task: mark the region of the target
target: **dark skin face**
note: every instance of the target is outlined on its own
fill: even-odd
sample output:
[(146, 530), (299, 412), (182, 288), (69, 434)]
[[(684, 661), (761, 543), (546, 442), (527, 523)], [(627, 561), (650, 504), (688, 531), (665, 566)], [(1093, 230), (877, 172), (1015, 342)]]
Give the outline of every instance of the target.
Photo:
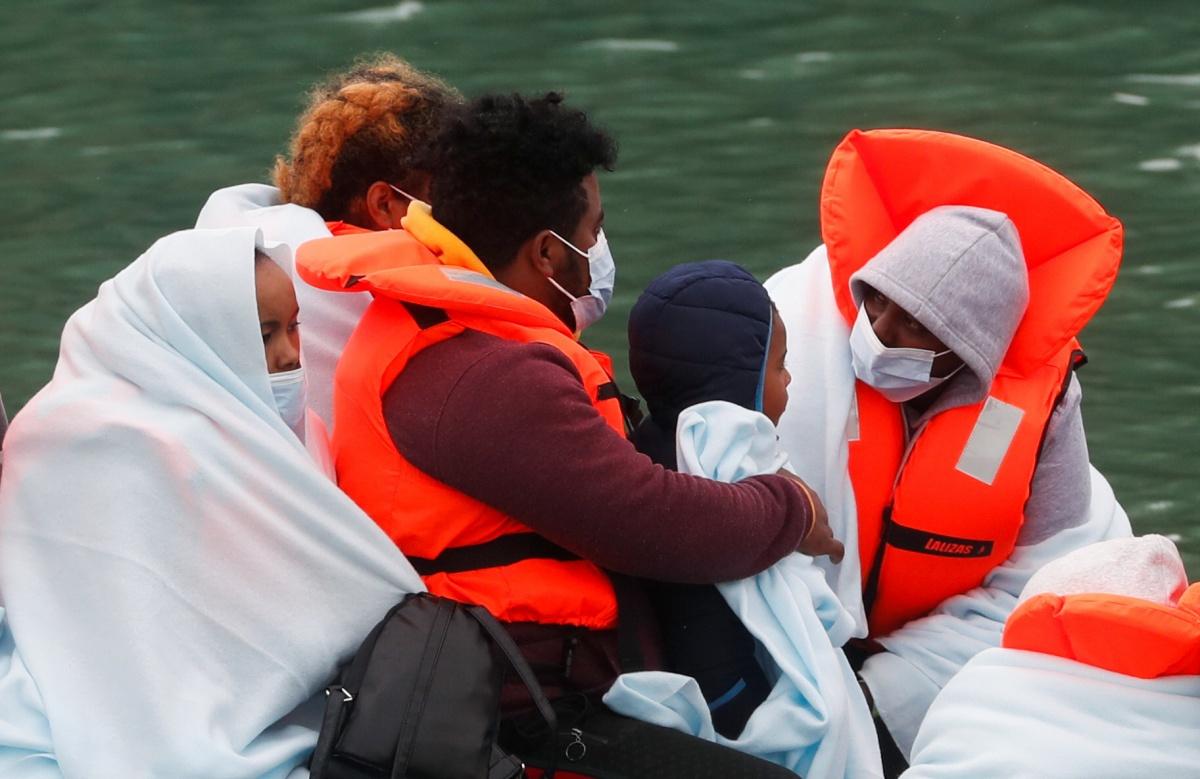
[(763, 383), (763, 395), (762, 399), (763, 413), (777, 426), (787, 404), (787, 388), (791, 381), (791, 377), (785, 366), (787, 350), (787, 338), (786, 329), (782, 320), (777, 312), (773, 312), (773, 322), (771, 338), (768, 348)]
[[(948, 351), (946, 345), (906, 311), (885, 295), (872, 287), (863, 285), (863, 304), (869, 320), (876, 335), (885, 346), (892, 348), (912, 348), (928, 350), (937, 354)], [(931, 371), (931, 377), (946, 377), (959, 368), (964, 363), (958, 356), (952, 352), (935, 357)], [(944, 383), (909, 402), (917, 406), (928, 407), (944, 388)]]
[(272, 261), (260, 261), (255, 264), (256, 298), (260, 327), (268, 369), (271, 374), (294, 370), (300, 367), (298, 306), (292, 281), (282, 269)]
[[(543, 304), (573, 331), (576, 325), (569, 299), (549, 282), (550, 276), (572, 295), (579, 296), (587, 295), (591, 281), (588, 260), (567, 246), (547, 228), (535, 234), (521, 246), (514, 261), (496, 273), (497, 280), (509, 287)], [(573, 231), (562, 235), (584, 253), (595, 244), (604, 222), (604, 214), (597, 176), (593, 172), (582, 180), (581, 185), (587, 198), (587, 203), (583, 214)]]

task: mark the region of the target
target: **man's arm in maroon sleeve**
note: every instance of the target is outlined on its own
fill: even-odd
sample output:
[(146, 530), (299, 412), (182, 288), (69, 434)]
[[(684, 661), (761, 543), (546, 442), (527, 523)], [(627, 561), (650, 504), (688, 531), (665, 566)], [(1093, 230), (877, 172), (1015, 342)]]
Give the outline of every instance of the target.
[(784, 477), (764, 476), (726, 484), (669, 471), (653, 463), (608, 426), (592, 406), (573, 364), (552, 346), (517, 344), (469, 331), (418, 354), (385, 395), (385, 410), (391, 434), (400, 452), (417, 468), (450, 486), (508, 514), (550, 540), (603, 567), (631, 575), (684, 583), (713, 583), (755, 575), (798, 547), (811, 525), (811, 506), (803, 490)]

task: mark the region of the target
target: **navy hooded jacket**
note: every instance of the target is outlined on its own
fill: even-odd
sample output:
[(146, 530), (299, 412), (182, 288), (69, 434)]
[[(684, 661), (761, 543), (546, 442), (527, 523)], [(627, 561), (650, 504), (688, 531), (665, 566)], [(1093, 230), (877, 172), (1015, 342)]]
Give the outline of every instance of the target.
[(675, 468), (675, 430), (678, 414), (692, 404), (721, 399), (754, 410), (761, 410), (764, 371), (772, 329), (773, 308), (765, 288), (745, 269), (729, 261), (712, 260), (678, 265), (652, 281), (633, 307), (628, 326), (630, 371), (638, 389), (647, 404), (650, 415), (633, 434), (634, 444), (661, 465)]

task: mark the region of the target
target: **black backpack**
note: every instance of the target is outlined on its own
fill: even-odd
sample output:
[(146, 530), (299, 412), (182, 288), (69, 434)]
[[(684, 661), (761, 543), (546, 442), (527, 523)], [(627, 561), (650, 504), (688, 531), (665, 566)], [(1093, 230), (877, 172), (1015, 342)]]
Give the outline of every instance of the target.
[(373, 629), (336, 683), (327, 689), (326, 711), (310, 767), (312, 779), (505, 779), (522, 776), (524, 765), (496, 746), (501, 686), (507, 669), (511, 667), (526, 686), (550, 733), (557, 732), (556, 717), (532, 672), (510, 636), (486, 609), (425, 593), (408, 594)]

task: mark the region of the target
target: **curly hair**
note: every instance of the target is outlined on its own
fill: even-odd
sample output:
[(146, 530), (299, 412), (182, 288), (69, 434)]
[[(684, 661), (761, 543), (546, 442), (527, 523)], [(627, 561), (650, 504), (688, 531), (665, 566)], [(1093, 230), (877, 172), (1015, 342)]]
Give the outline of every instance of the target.
[(392, 54), (381, 54), (357, 62), (349, 71), (331, 76), (312, 90), (307, 108), (299, 119), (290, 144), (290, 159), (278, 156), (274, 168), (274, 180), (284, 201), (314, 209), (327, 220), (350, 219), (369, 185), (380, 179), (406, 188), (412, 185), (413, 174), (429, 171), (429, 154), (446, 110), (463, 102), (460, 94), (442, 80), (419, 70)]
[(564, 106), (562, 95), (552, 92), (533, 99), (515, 95), (486, 95), (449, 112), (447, 122), (435, 145), (435, 159), (431, 174), (431, 196), (435, 218), (472, 248), (490, 270), (500, 270), (512, 262), (522, 244), (539, 231), (549, 228), (569, 237), (588, 205), (581, 181), (598, 167), (611, 171), (618, 157), (615, 141), (602, 130), (592, 125), (584, 112)]

